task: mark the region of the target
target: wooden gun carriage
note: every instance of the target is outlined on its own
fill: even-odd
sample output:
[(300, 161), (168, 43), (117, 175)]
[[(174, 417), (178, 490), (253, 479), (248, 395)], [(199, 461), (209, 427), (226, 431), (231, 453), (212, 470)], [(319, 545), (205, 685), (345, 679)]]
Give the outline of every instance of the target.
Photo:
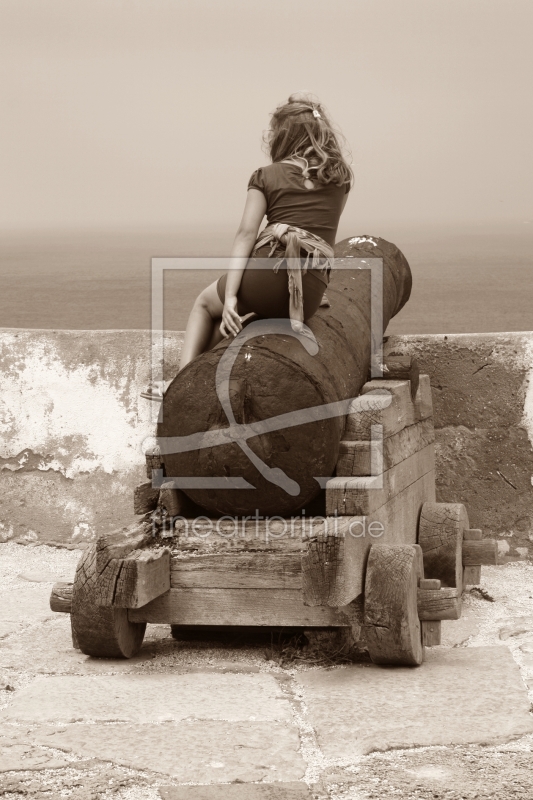
[[(70, 612), (74, 644), (91, 657), (131, 657), (140, 649), (147, 623), (181, 626), (282, 626), (303, 628), (311, 636), (313, 631), (340, 630), (376, 663), (418, 665), (423, 661), (424, 647), (439, 644), (441, 621), (460, 618), (463, 587), (480, 582), (481, 564), (496, 564), (496, 541), (483, 539), (481, 531), (470, 529), (466, 508), (460, 504), (435, 502), (434, 430), (429, 376), (418, 376), (416, 365), (409, 357), (388, 358), (388, 379), (367, 381), (347, 414), (334, 477), (325, 483), (325, 515), (259, 518), (187, 517), (187, 498), (170, 484), (155, 489), (151, 480), (135, 490), (135, 510), (144, 517), (136, 527), (102, 536), (82, 553), (73, 584), (57, 584), (52, 591), (51, 609)], [(157, 452), (147, 455), (148, 478), (163, 474), (163, 462)]]

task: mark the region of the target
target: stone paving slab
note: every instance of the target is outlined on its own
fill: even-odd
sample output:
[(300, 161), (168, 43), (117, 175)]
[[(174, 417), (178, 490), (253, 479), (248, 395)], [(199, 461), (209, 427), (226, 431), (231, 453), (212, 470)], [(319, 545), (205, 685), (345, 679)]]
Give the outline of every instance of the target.
[(233, 722), (204, 720), (160, 725), (111, 724), (107, 725), (74, 724), (64, 727), (40, 726), (28, 733), (29, 738), (42, 745), (73, 752), (85, 757), (101, 759), (134, 769), (148, 770), (174, 777), (183, 783), (227, 783), (235, 781), (297, 781), (305, 774), (305, 765), (299, 752), (299, 736), (296, 727), (275, 722)]
[(144, 644), (139, 654), (132, 659), (97, 659), (86, 656), (73, 648), (70, 624), (70, 616), (65, 614), (53, 614), (53, 619), (40, 626), (14, 634), (3, 640), (0, 649), (0, 668), (18, 670), (30, 667), (32, 673), (64, 674), (69, 673), (79, 674), (94, 673), (131, 672), (136, 670), (138, 664), (153, 657), (153, 647), (148, 643)]
[(499, 634), (499, 638), (505, 641), (512, 637), (521, 637), (533, 633), (533, 616), (522, 616), (509, 619), (500, 629)]
[(4, 639), (19, 629), (20, 623), (0, 620), (0, 639)]
[(45, 751), (37, 750), (33, 747), (29, 745), (26, 746), (18, 744), (11, 746), (7, 746), (0, 744), (0, 773), (15, 771), (31, 771), (47, 769), (60, 769), (68, 767), (68, 762), (58, 758), (54, 755)]
[(176, 786), (160, 787), (159, 790), (162, 800), (312, 800), (313, 796), (310, 792), (309, 788), (304, 782), (292, 782), (290, 783), (266, 784), (223, 784), (204, 786)]
[(56, 615), (49, 608), (50, 586), (38, 585), (19, 586), (16, 591), (11, 590), (0, 592), (0, 621), (13, 622), (24, 622), (35, 624), (52, 618)]
[(455, 647), (462, 644), (472, 637), (479, 633), (479, 624), (477, 620), (471, 616), (464, 615), (458, 620), (443, 620), (441, 623), (441, 645), (448, 647)]
[[(69, 578), (63, 575), (43, 570), (28, 570), (19, 573), (16, 577), (16, 581), (26, 581), (32, 583), (47, 583), (52, 585), (58, 581), (67, 582), (72, 580), (72, 576)], [(50, 586), (50, 592), (52, 587)]]
[(12, 703), (0, 713), (0, 720), (23, 722), (80, 722), (84, 721), (154, 723), (187, 719), (263, 720), (291, 720), (291, 709), (275, 678), (266, 674), (202, 673), (198, 672), (189, 674), (152, 674), (65, 676), (40, 677), (18, 691)]
[(418, 668), (361, 665), (324, 672), (317, 670), (297, 674), (297, 681), (303, 686), (311, 723), (315, 727), (319, 743), (326, 757), (350, 761), (366, 753), (391, 749), (454, 744), (504, 742), (533, 730), (533, 717), (529, 712), (529, 701), (518, 667), (506, 647), (481, 647), (428, 651), (424, 665)]

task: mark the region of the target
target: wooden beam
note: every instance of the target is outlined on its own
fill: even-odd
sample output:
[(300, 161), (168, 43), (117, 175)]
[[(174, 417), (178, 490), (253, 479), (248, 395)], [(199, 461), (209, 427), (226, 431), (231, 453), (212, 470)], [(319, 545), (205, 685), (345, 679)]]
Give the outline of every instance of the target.
[(411, 398), (414, 403), (419, 385), (419, 369), (417, 359), (409, 355), (401, 355), (391, 354), (384, 356), (383, 363), (383, 378), (390, 380), (408, 380), (410, 383)]
[(140, 549), (151, 542), (152, 536), (144, 523), (125, 531), (121, 530), (98, 538), (95, 548), (95, 572), (94, 576), (95, 586), (93, 602), (100, 606), (108, 607), (112, 606), (121, 572), (123, 559), (135, 550)]
[(415, 417), (415, 409), (410, 396), (410, 385), (408, 381), (390, 381), (377, 379), (368, 382), (362, 387), (361, 395), (354, 400), (346, 417), (346, 423), (343, 438), (347, 440), (362, 441), (371, 439), (371, 426), (376, 425), (382, 425), (384, 437), (390, 436), (417, 421)]
[(142, 608), (129, 610), (128, 619), (133, 622), (141, 622), (183, 625), (223, 625), (238, 626), (242, 625), (265, 626), (310, 627), (326, 627), (330, 626), (351, 627), (353, 616), (350, 606), (335, 608), (325, 606), (309, 607), (304, 605), (301, 591), (292, 589), (225, 589), (185, 588), (171, 590)]
[(473, 565), (469, 566), (465, 566), (463, 569), (463, 586), (475, 585), (474, 586), (481, 584), (481, 565)]
[(303, 601), (306, 606), (335, 606), (340, 604), (338, 598), (342, 595), (345, 588), (344, 577), (344, 559), (345, 537), (344, 531), (340, 532), (333, 531), (329, 532), (325, 531), (306, 541), (306, 548), (301, 557), (301, 574)]
[(463, 533), (463, 540), (468, 541), (477, 541), (483, 539), (483, 533), (481, 529), (465, 529)]
[(124, 530), (118, 530), (105, 535), (98, 538), (96, 544), (96, 571), (98, 576), (104, 572), (109, 562), (113, 559), (119, 559), (124, 557), (134, 550), (141, 548), (151, 541), (151, 531), (147, 529), (145, 523), (141, 523)]
[(223, 553), (215, 555), (178, 555), (171, 558), (171, 588), (227, 588), (250, 589), (254, 588), (283, 589), (301, 589), (302, 581), (301, 553), (287, 553), (241, 552), (239, 553)]
[(460, 592), (457, 588), (425, 589), (419, 589), (417, 595), (418, 615), (420, 620), (429, 621), (448, 619), (460, 619), (462, 604)]
[(496, 540), (487, 538), (477, 541), (464, 541), (462, 551), (462, 562), (464, 566), (491, 565), (496, 565), (498, 562), (498, 549)]
[(415, 420), (422, 420), (433, 417), (433, 412), (432, 393), (429, 376), (426, 373), (419, 376), (419, 387), (414, 401), (415, 411)]
[(342, 606), (350, 602), (363, 592), (364, 576), (369, 548), (374, 542), (383, 542), (389, 544), (415, 544), (417, 539), (417, 526), (421, 508), (424, 501), (435, 499), (435, 474), (431, 471), (409, 486), (367, 517), (337, 517), (340, 529), (344, 531), (344, 547), (342, 565), (336, 572), (335, 589), (330, 592), (328, 604)]
[(50, 597), (50, 607), (52, 611), (62, 613), (70, 613), (71, 609), (73, 586), (73, 582), (58, 582), (53, 585)]
[(112, 598), (109, 593), (106, 598), (107, 602), (100, 602), (99, 605), (106, 605), (121, 608), (140, 608), (166, 592), (170, 589), (170, 551), (165, 547), (146, 550), (136, 550), (121, 560), (121, 567), (118, 573), (114, 592)]
[(187, 509), (190, 507), (190, 502), (186, 496), (181, 490), (174, 488), (172, 482), (164, 482), (161, 486), (159, 494), (159, 505), (163, 506), (166, 510), (168, 515), (172, 517), (185, 514)]
[(462, 589), (463, 561), (462, 557), (463, 533), (469, 527), (467, 514), (465, 506), (461, 504), (426, 502), (422, 508), (420, 517), (418, 541), (422, 548), (424, 555), (425, 575), (429, 578), (436, 578), (441, 580), (444, 586)]
[(304, 548), (304, 537), (324, 528), (324, 518), (295, 518), (284, 520), (273, 519), (266, 521), (258, 517), (241, 519), (235, 518), (213, 520), (206, 518), (199, 517), (179, 519), (175, 522), (173, 542), (178, 550), (187, 553), (210, 554), (248, 552), (301, 552)]
[(331, 515), (368, 516), (426, 474), (433, 471), (435, 464), (434, 445), (430, 444), (379, 475), (374, 477), (361, 477), (349, 478), (341, 477), (333, 478), (326, 483), (326, 514)]
[[(369, 441), (353, 441), (341, 440), (336, 470), (336, 475), (340, 477), (365, 476), (370, 476), (390, 469), (434, 442), (435, 438), (433, 420), (429, 418), (403, 429), (397, 433), (379, 440)], [(382, 468), (378, 470), (372, 468), (373, 464)]]
[(433, 590), (437, 590), (441, 588), (441, 581), (437, 579), (428, 579), (422, 578), (419, 582), (419, 588), (422, 589)]
[(146, 463), (146, 472), (148, 480), (152, 480), (153, 476), (153, 470), (160, 470), (164, 473), (164, 465), (161, 457), (161, 453), (159, 445), (155, 445), (154, 447), (147, 449), (145, 453)]
[(148, 513), (156, 508), (159, 496), (159, 489), (153, 489), (151, 481), (138, 485), (134, 490), (134, 513), (139, 515)]
[(422, 637), (422, 641), (423, 645), (428, 647), (441, 645), (441, 620), (430, 621), (424, 620), (421, 621)]

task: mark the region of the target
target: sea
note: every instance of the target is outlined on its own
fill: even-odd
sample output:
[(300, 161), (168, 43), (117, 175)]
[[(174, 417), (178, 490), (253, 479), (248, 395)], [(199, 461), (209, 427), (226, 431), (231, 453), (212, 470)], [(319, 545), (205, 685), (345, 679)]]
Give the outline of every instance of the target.
[[(201, 228), (151, 228), (5, 231), (0, 238), (0, 327), (43, 329), (149, 329), (151, 325), (152, 257), (179, 257), (185, 269), (164, 271), (164, 326), (166, 330), (184, 330), (191, 306), (200, 290), (222, 274), (221, 270), (198, 269), (198, 258), (229, 256), (234, 232), (228, 229), (210, 230), (208, 237)], [(371, 230), (341, 229), (336, 241), (355, 235), (377, 235), (394, 242), (406, 256), (413, 274), (412, 296), (402, 311), (390, 322), (387, 332), (403, 334), (533, 331), (533, 223), (513, 223), (457, 225), (374, 225)]]

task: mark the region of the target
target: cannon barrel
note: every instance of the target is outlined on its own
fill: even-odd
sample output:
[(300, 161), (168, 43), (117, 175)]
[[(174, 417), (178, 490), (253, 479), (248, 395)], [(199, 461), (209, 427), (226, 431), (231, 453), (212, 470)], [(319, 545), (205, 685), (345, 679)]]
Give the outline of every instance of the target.
[[(334, 475), (347, 411), (321, 419), (306, 411), (300, 416), (293, 414), (357, 396), (369, 375), (371, 351), (371, 272), (360, 262), (351, 259), (383, 258), (383, 330), (410, 297), (411, 273), (406, 259), (396, 246), (378, 237), (362, 236), (343, 240), (335, 246), (335, 265), (327, 292), (331, 307), (321, 308), (307, 323), (318, 344), (313, 347), (312, 338), (292, 335), (288, 323), (276, 333), (268, 332), (266, 321), (253, 323), (234, 341), (225, 340), (187, 365), (176, 377), (165, 394), (158, 431), (166, 474), (170, 478), (204, 478), (238, 479), (250, 488), (217, 487), (184, 488), (185, 494), (211, 514), (287, 516), (304, 508), (319, 494), (322, 485), (318, 479)], [(181, 448), (168, 445), (169, 437), (185, 437), (200, 444), (180, 452), (170, 452)], [(230, 369), (221, 369), (221, 358), (230, 363), (228, 347), (237, 355)], [(281, 416), (265, 428), (259, 422)]]

